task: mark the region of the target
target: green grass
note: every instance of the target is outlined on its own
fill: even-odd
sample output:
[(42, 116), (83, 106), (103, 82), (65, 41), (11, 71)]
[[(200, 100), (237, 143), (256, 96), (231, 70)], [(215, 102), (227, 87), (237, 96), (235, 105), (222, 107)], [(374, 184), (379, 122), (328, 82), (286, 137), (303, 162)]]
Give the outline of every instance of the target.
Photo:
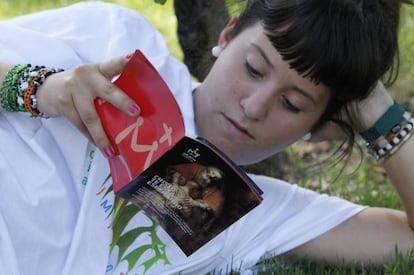
[[(286, 179), (290, 181), (317, 191), (335, 195), (363, 205), (380, 206), (401, 209), (401, 205), (398, 196), (378, 164), (371, 158), (362, 158), (356, 149), (349, 164), (343, 172), (342, 177), (337, 178), (341, 165), (334, 165), (323, 168), (323, 174), (319, 169), (311, 168), (309, 164), (319, 160), (328, 154), (311, 154), (306, 157), (301, 157), (301, 147), (295, 146), (287, 150), (291, 164), (287, 172)], [(391, 264), (385, 264), (383, 269), (379, 270), (369, 267), (336, 268), (325, 265), (306, 262), (298, 264), (292, 264), (281, 262), (277, 258), (264, 261), (258, 270), (258, 274), (371, 274), (414, 274), (414, 267), (412, 254), (405, 258), (398, 254), (397, 261)], [(409, 100), (414, 94), (414, 8), (405, 10), (405, 17), (401, 25), (401, 61), (400, 77), (392, 89), (394, 96), (404, 103), (412, 110), (414, 109)], [(147, 17), (163, 34), (166, 38), (172, 54), (181, 60), (182, 54), (175, 35), (176, 21), (172, 5), (174, 0), (167, 0), (165, 5), (156, 4), (153, 0), (121, 0), (117, 1), (106, 1), (117, 3), (139, 11)], [(4, 19), (19, 15), (78, 2), (71, 0), (0, 0), (0, 19)]]
[[(301, 157), (302, 146), (298, 145), (287, 149), (292, 165), (285, 178), (290, 182), (294, 182), (300, 185), (314, 190), (332, 195), (341, 197), (359, 204), (382, 207), (387, 207), (401, 209), (402, 207), (398, 196), (395, 190), (390, 183), (381, 166), (372, 158), (365, 155), (362, 157), (360, 150), (355, 147), (348, 164), (344, 168), (343, 163), (334, 164), (332, 161), (324, 164), (323, 159), (336, 160), (330, 157), (334, 150), (334, 148), (324, 153), (316, 153)], [(359, 146), (364, 150), (363, 145)]]

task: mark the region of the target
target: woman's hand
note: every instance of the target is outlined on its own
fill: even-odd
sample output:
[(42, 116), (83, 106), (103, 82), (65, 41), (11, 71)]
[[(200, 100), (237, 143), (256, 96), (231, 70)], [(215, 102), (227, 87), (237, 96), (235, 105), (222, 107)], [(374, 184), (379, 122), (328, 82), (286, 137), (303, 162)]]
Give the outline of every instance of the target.
[(140, 108), (136, 103), (123, 92), (114, 85), (111, 81), (114, 77), (120, 74), (127, 62), (130, 56), (123, 56), (100, 63), (91, 65), (81, 65), (72, 69), (52, 75), (40, 86), (37, 94), (38, 104), (38, 109), (44, 113), (53, 116), (64, 116), (70, 120), (89, 140), (97, 145), (107, 157), (113, 156), (113, 151), (108, 138), (105, 133), (94, 104), (94, 99), (99, 97), (111, 103), (127, 114), (132, 116), (136, 116), (140, 114)]
[[(378, 84), (367, 98), (356, 103), (355, 110), (351, 113), (351, 117), (345, 118), (347, 123), (351, 125), (355, 131), (359, 133), (370, 128), (387, 110), (393, 103), (393, 99), (381, 82), (378, 82)], [(332, 122), (328, 121), (312, 133), (312, 137), (311, 141), (318, 141), (340, 139), (345, 137), (345, 134), (338, 125)]]

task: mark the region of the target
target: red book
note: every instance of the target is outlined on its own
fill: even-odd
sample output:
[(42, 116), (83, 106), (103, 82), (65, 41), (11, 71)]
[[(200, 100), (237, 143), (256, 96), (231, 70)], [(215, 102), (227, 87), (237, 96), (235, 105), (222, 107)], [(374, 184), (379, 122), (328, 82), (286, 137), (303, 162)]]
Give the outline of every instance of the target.
[(148, 216), (159, 223), (170, 235), (185, 253), (189, 255), (262, 202), (261, 191), (249, 177), (217, 148), (204, 139), (186, 137), (182, 115), (174, 96), (158, 72), (140, 51), (136, 51), (114, 83), (141, 106), (141, 117), (130, 117), (109, 103), (99, 99), (94, 102), (106, 132), (117, 155), (109, 160), (115, 194), (126, 199), (144, 210)]

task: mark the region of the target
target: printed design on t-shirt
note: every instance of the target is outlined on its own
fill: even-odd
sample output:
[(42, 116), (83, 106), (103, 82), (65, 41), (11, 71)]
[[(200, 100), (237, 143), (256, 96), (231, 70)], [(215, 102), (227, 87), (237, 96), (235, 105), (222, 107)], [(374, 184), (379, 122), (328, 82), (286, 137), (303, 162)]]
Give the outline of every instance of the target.
[[(166, 246), (157, 235), (157, 230), (159, 226), (154, 220), (148, 218), (151, 224), (144, 226), (140, 226), (134, 227), (128, 226), (133, 219), (139, 214), (143, 214), (141, 209), (122, 198), (115, 196), (114, 203), (111, 209), (107, 208), (108, 212), (107, 220), (112, 217), (112, 222), (111, 227), (113, 232), (112, 241), (110, 247), (110, 254), (115, 254), (115, 262), (111, 264), (107, 267), (107, 272), (115, 270), (119, 264), (125, 261), (128, 263), (128, 273), (135, 268), (144, 269), (144, 274), (150, 270), (155, 264), (169, 265), (170, 263), (167, 257), (166, 250)], [(101, 206), (104, 205), (108, 206), (107, 197), (113, 196), (113, 188), (111, 182), (111, 176), (108, 175), (97, 194), (102, 195), (101, 202)], [(149, 242), (143, 243), (140, 237), (147, 235)], [(139, 243), (137, 240), (140, 238)]]

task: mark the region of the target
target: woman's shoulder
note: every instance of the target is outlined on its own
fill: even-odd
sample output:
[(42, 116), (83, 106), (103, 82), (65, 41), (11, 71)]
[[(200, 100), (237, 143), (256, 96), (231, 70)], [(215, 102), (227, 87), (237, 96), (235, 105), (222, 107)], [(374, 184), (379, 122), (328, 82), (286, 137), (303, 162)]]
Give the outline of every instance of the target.
[[(53, 18), (58, 21), (60, 20), (67, 21), (71, 18), (75, 17), (89, 19), (89, 23), (93, 23), (93, 15), (113, 14), (122, 13), (125, 15), (134, 17), (139, 18), (146, 18), (139, 13), (139, 12), (118, 4), (106, 2), (98, 1), (84, 1), (72, 4), (55, 8), (48, 9), (27, 14), (22, 15), (6, 20), (2, 21), (2, 23), (13, 24), (26, 24), (33, 20), (37, 21), (42, 18), (46, 20)], [(59, 17), (64, 14), (66, 16)]]
[[(169, 51), (165, 41), (160, 34), (145, 17), (136, 11), (116, 4), (101, 2), (81, 2), (63, 7), (42, 11), (20, 16), (0, 22), (0, 30), (4, 34), (0, 39), (0, 44), (3, 48), (0, 54), (0, 60), (11, 63), (30, 63), (67, 68), (84, 63), (95, 63), (132, 52), (139, 48), (144, 52), (166, 55)], [(30, 45), (30, 47), (23, 46)]]
[[(145, 28), (155, 29), (145, 16), (144, 16), (137, 11), (118, 4), (97, 1), (93, 2), (86, 1), (51, 9), (44, 10), (15, 17), (7, 20), (1, 21), (0, 26), (19, 27), (19, 28), (32, 30), (40, 33), (53, 34), (57, 36), (61, 36), (69, 32), (73, 33), (74, 31), (78, 32), (82, 31), (84, 33), (88, 32), (92, 36), (99, 37), (102, 33), (109, 37), (112, 33), (108, 33), (108, 28), (119, 28), (123, 25), (132, 22), (137, 26), (139, 26), (141, 31)], [(124, 31), (123, 29), (120, 33), (121, 35)]]

